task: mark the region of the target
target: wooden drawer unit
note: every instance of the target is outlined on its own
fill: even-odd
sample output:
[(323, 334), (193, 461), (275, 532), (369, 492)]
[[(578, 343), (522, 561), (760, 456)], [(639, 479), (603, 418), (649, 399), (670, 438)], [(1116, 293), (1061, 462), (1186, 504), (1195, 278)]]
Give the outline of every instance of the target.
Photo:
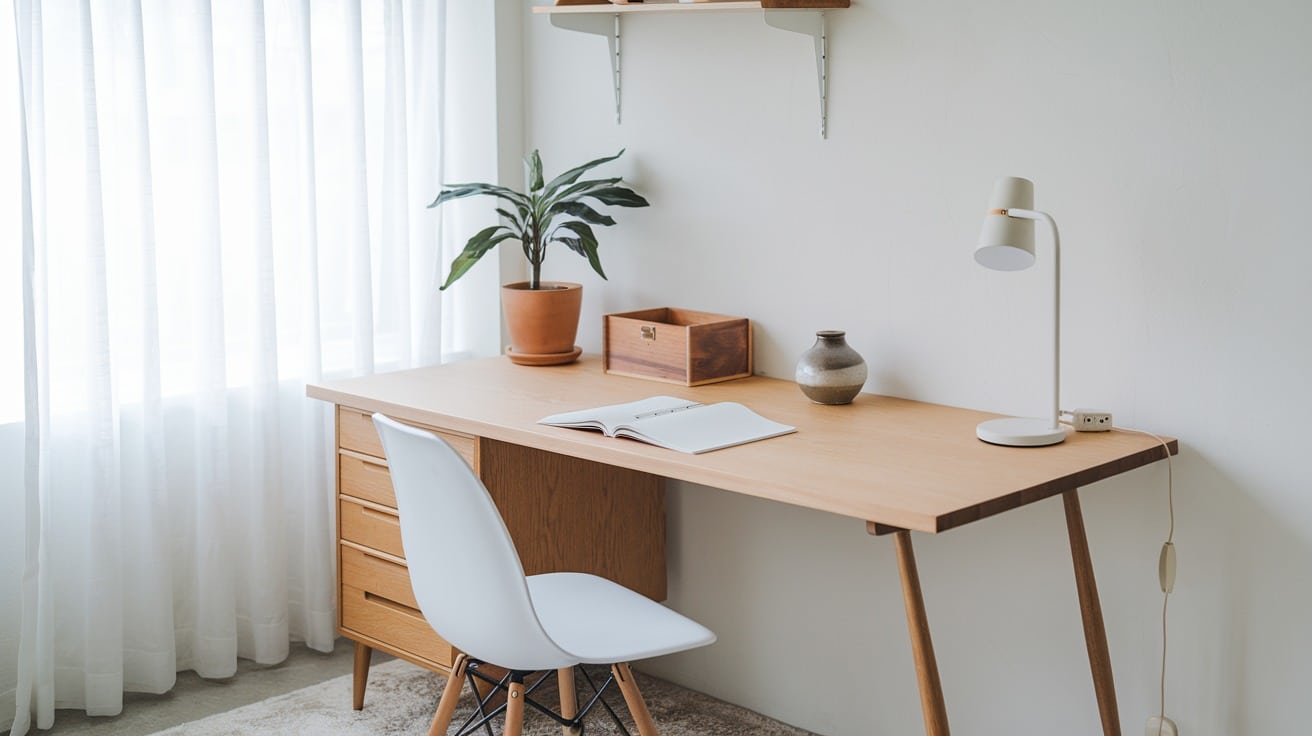
[(379, 505), (357, 500), (348, 496), (340, 496), (338, 510), (341, 541), (347, 541), (390, 554), (400, 558), (404, 558), (399, 519), (394, 509), (388, 509)]
[[(448, 670), (454, 659), (453, 647), (434, 632), (423, 617), (414, 598), (404, 557), (396, 501), (384, 452), (369, 412), (339, 405), (337, 409), (339, 581), (339, 626), (342, 634), (369, 648), (378, 648), (421, 665), (440, 670)], [(473, 468), (477, 469), (477, 438), (424, 427), (445, 439)], [(356, 683), (357, 708), (363, 693), (363, 684)], [(357, 681), (365, 670), (361, 669), (357, 647)]]

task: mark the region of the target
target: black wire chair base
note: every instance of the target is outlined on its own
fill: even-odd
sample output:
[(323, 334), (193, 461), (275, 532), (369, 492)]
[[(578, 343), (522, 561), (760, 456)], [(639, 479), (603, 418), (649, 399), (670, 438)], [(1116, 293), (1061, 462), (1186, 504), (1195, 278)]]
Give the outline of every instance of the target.
[[(457, 730), (455, 736), (470, 736), (482, 729), (488, 736), (495, 736), (490, 723), (507, 710), (507, 703), (502, 703), (489, 711), (488, 706), (498, 694), (504, 693), (509, 700), (510, 684), (523, 684), (536, 673), (513, 670), (500, 678), (495, 678), (479, 670), (480, 666), (486, 663), (470, 658), (465, 668), (465, 679), (473, 694), (475, 709)], [(534, 692), (557, 672), (551, 671), (542, 674), (527, 686), (523, 694), (526, 705), (547, 716), (563, 727), (574, 729), (579, 736), (583, 736), (585, 729), (584, 719), (593, 708), (600, 704), (623, 736), (632, 736), (613, 708), (603, 698), (604, 693), (616, 681), (611, 671), (599, 688), (583, 666), (576, 666), (575, 671), (581, 674), (594, 693), (574, 718), (565, 718), (550, 707), (531, 697)], [(479, 693), (475, 679), (492, 686), (485, 696)]]

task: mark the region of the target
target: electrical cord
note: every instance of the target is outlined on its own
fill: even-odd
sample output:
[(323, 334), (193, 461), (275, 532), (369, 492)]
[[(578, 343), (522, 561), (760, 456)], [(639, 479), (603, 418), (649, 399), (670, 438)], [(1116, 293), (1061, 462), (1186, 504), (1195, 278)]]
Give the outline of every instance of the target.
[[(1173, 474), (1172, 457), (1168, 443), (1158, 435), (1144, 430), (1117, 427), (1113, 427), (1112, 431), (1137, 433), (1151, 437), (1159, 442), (1165, 451), (1168, 471), (1168, 505), (1169, 525), (1168, 534), (1159, 559), (1159, 581), (1163, 592), (1162, 615), (1162, 651), (1160, 668), (1158, 729), (1157, 736), (1162, 736), (1165, 722), (1165, 700), (1167, 649), (1167, 614), (1170, 594), (1173, 590), (1175, 569), (1173, 543), (1175, 527), (1173, 491)], [(1061, 415), (1074, 416), (1072, 412), (1059, 409)], [(1062, 423), (1073, 426), (1072, 422), (1063, 420)]]
[[(1168, 504), (1169, 524), (1168, 535), (1163, 547), (1159, 564), (1159, 576), (1163, 594), (1162, 613), (1162, 651), (1160, 673), (1158, 732), (1156, 736), (1162, 736), (1165, 720), (1165, 696), (1167, 653), (1167, 616), (1169, 597), (1173, 589), (1174, 577), (1174, 559), (1173, 542), (1175, 527), (1173, 493), (1173, 469), (1170, 449), (1168, 443), (1156, 434), (1142, 430), (1114, 427), (1112, 431), (1133, 432), (1149, 436), (1161, 443), (1165, 451), (1168, 471)], [(1167, 562), (1169, 556), (1170, 562), (1168, 569)]]

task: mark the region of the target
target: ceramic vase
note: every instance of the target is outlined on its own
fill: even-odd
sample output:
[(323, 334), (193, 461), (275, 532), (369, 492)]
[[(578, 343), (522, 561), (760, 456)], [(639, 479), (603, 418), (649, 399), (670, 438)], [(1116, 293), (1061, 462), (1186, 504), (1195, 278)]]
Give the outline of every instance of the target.
[(844, 330), (823, 330), (816, 333), (817, 339), (814, 345), (800, 357), (796, 370), (796, 382), (803, 393), (815, 403), (833, 405), (850, 403), (862, 389), (868, 374), (867, 366), (863, 358), (846, 343)]

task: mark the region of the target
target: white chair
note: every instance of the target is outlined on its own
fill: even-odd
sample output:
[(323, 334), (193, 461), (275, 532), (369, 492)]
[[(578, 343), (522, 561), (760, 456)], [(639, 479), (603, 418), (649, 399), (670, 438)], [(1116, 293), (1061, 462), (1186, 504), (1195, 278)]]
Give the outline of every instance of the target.
[[(476, 678), (507, 694), (505, 703), (489, 713), (484, 710), (491, 696), (479, 700), (478, 709), (457, 733), (469, 734), (505, 711), (505, 736), (520, 736), (525, 703), (558, 721), (567, 734), (580, 732), (585, 714), (601, 700), (600, 696), (612, 682), (617, 683), (642, 736), (656, 736), (657, 731), (627, 663), (713, 644), (713, 631), (639, 594), (603, 578), (583, 573), (551, 573), (526, 577), (510, 535), (487, 490), (457, 452), (437, 436), (374, 413), (373, 418), (384, 447), (397, 500), (403, 544), (414, 594), (424, 615), (433, 629), (462, 652), (455, 660), (429, 733), (446, 736), (464, 680)], [(577, 708), (573, 672), (581, 664), (610, 665), (610, 676), (581, 711)], [(558, 678), (561, 712), (557, 714), (528, 696), (554, 671)], [(478, 670), (483, 663), (510, 671), (499, 680)], [(536, 682), (526, 682), (534, 672), (545, 672)]]

